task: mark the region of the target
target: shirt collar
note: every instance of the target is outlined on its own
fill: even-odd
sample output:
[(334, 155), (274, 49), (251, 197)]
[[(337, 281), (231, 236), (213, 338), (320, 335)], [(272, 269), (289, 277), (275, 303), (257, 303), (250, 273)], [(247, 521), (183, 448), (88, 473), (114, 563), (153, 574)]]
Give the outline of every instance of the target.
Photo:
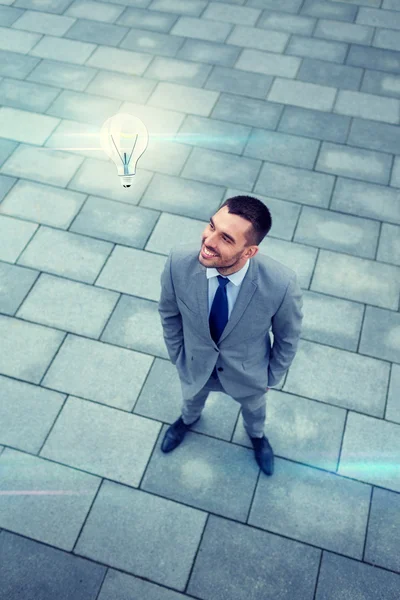
[[(248, 259), (243, 267), (238, 271), (232, 274), (226, 276), (234, 285), (239, 286), (242, 282), (247, 272), (249, 265), (250, 259)], [(207, 279), (220, 275), (217, 269), (213, 267), (206, 267), (206, 273)]]

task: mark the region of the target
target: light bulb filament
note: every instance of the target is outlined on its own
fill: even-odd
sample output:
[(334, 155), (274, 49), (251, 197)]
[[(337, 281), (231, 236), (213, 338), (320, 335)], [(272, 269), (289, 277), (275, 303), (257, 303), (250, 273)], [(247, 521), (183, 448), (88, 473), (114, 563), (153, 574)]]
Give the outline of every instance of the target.
[(126, 154), (124, 151), (124, 161), (122, 158), (120, 154), (117, 146), (115, 143), (113, 136), (111, 134), (111, 138), (117, 151), (122, 163), (126, 166), (127, 165), (128, 165), (132, 155), (133, 151), (135, 147), (138, 136), (138, 134), (136, 134), (136, 138), (132, 148), (132, 150), (128, 161), (126, 161)]

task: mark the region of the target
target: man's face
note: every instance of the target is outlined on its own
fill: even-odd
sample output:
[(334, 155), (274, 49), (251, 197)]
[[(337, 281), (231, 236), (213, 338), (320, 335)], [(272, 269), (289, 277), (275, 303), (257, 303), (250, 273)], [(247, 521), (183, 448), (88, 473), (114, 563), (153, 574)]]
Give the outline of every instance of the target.
[[(209, 223), (203, 232), (202, 237), (202, 244), (199, 255), (199, 259), (200, 263), (207, 267), (214, 267), (218, 269), (221, 274), (228, 275), (237, 271), (243, 267), (247, 260), (256, 254), (258, 250), (258, 246), (245, 247), (246, 240), (244, 235), (251, 227), (251, 223), (245, 219), (238, 215), (230, 214), (227, 206), (224, 206), (211, 218)], [(207, 250), (211, 251), (213, 256), (207, 256), (203, 253)]]

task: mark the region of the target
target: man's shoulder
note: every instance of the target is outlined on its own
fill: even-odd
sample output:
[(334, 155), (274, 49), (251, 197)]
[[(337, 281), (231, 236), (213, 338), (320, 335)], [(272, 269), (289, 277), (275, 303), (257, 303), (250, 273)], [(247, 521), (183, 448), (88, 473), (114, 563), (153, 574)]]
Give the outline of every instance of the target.
[(278, 277), (286, 279), (291, 279), (296, 276), (296, 272), (282, 263), (276, 260), (269, 256), (262, 254), (259, 251), (254, 258), (258, 258), (258, 262), (261, 268), (267, 270), (271, 275), (275, 275)]

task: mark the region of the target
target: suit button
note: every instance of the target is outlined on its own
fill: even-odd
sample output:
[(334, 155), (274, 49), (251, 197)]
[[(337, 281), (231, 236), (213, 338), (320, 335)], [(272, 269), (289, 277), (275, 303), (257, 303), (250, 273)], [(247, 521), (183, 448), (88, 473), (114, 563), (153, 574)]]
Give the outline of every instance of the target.
[(223, 368), (221, 367), (217, 368), (217, 370), (221, 372), (222, 370), (223, 372)]

